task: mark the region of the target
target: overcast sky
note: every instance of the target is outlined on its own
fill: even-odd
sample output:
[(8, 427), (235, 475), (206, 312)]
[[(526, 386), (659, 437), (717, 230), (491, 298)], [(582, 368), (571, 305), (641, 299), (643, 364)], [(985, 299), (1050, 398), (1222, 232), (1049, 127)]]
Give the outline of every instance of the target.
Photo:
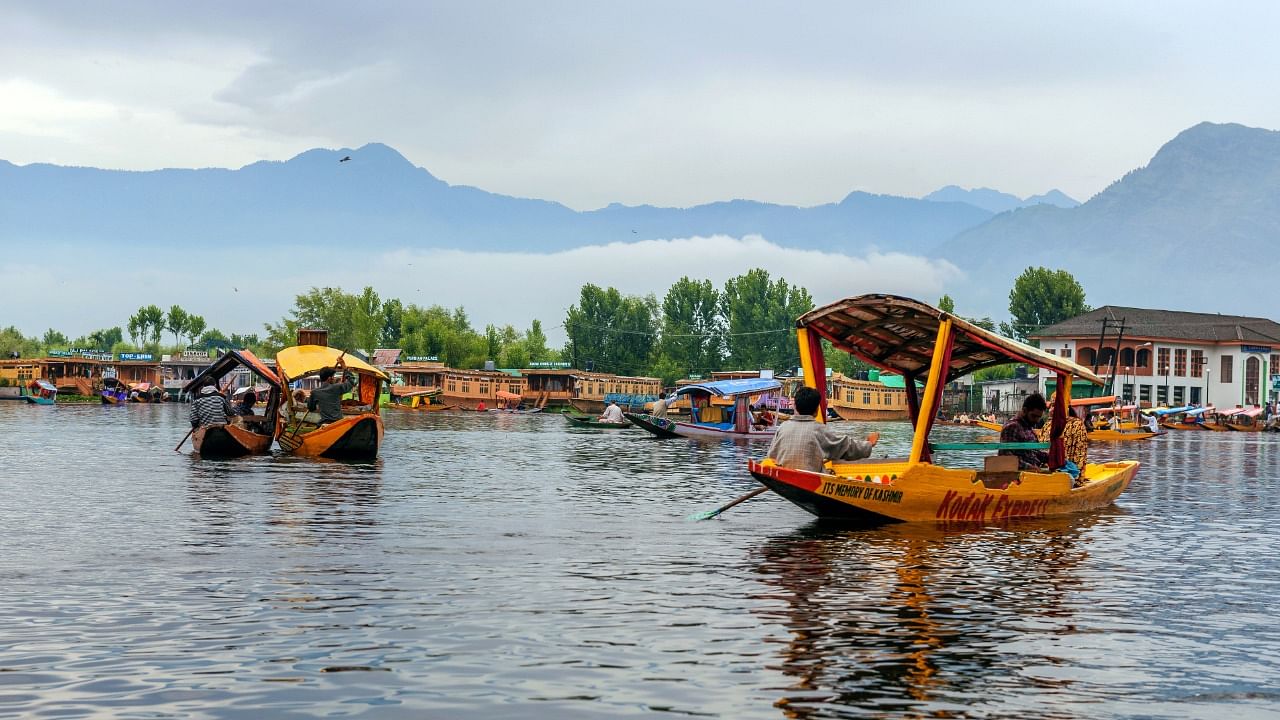
[(0, 10), (0, 158), (18, 163), (45, 162), (131, 169), (202, 166), (236, 167), (261, 159), (285, 159), (308, 148), (387, 143), (444, 180), (514, 195), (554, 199), (581, 210), (613, 202), (679, 205), (737, 197), (803, 204), (836, 201), (852, 190), (919, 196), (946, 184), (993, 187), (1023, 196), (1058, 187), (1082, 201), (1148, 158), (1175, 133), (1202, 120), (1280, 128), (1280, 94), (1273, 91), (1280, 55), (1274, 50), (1280, 3), (1135, 2), (580, 2), (351, 2), (77, 3), (7, 1)]

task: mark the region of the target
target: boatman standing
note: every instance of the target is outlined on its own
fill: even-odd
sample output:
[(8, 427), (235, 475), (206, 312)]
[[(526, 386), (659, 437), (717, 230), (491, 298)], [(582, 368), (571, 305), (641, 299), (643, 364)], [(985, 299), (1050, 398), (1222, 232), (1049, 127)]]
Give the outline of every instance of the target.
[(779, 466), (813, 472), (823, 472), (825, 460), (854, 460), (869, 457), (878, 441), (879, 433), (872, 433), (862, 440), (836, 432), (827, 425), (816, 422), (815, 415), (822, 401), (817, 389), (802, 386), (793, 397), (795, 412), (792, 418), (780, 424), (766, 455)]
[(215, 381), (211, 379), (197, 391), (196, 397), (193, 401), (189, 413), (189, 418), (193, 429), (211, 425), (227, 425), (233, 411), (227, 398), (219, 392)]
[[(355, 384), (346, 371), (345, 360), (341, 357), (337, 361), (336, 368), (326, 368), (320, 371), (319, 376), (322, 385), (311, 391), (308, 401), (308, 410), (318, 412), (321, 418), (321, 424), (327, 424), (340, 420), (343, 416), (341, 402), (342, 396), (354, 388)], [(343, 370), (343, 376), (340, 381), (337, 377), (337, 370)]]

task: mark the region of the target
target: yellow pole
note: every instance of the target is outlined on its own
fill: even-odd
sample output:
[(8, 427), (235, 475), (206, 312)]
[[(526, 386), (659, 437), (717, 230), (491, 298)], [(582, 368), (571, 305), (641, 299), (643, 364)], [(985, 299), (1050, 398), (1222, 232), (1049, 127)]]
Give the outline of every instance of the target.
[(914, 463), (920, 462), (923, 456), (929, 423), (936, 410), (934, 405), (939, 383), (943, 382), (946, 371), (942, 366), (946, 345), (950, 338), (953, 322), (948, 318), (940, 323), (931, 360), (929, 375), (917, 418), (909, 462)]
[[(797, 339), (805, 386), (815, 389), (819, 388), (813, 360), (811, 356), (807, 328), (797, 328)], [(825, 423), (824, 413), (820, 409), (815, 418), (819, 423)]]

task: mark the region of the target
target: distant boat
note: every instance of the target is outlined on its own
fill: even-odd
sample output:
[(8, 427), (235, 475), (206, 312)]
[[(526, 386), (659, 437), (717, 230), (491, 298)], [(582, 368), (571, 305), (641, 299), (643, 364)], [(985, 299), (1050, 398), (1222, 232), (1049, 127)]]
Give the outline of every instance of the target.
[(287, 400), (283, 403), (285, 418), (276, 438), (281, 448), (296, 455), (337, 459), (372, 459), (377, 458), (384, 432), (384, 424), (378, 410), (382, 384), (388, 380), (387, 375), (381, 370), (337, 349), (320, 345), (300, 345), (283, 349), (276, 355), (277, 369), (282, 393), (288, 393), (288, 383), (313, 376), (324, 369), (336, 367), (339, 358), (343, 359), (348, 371), (357, 377), (357, 385), (352, 391), (353, 397), (343, 401), (343, 418), (331, 423), (321, 424), (319, 415)]
[(99, 393), (102, 404), (113, 405), (122, 405), (127, 402), (128, 394), (128, 390), (124, 383), (113, 377), (103, 378), (103, 388)]
[[(263, 415), (238, 416), (225, 425), (210, 425), (198, 427), (192, 431), (193, 447), (203, 457), (235, 457), (268, 452), (281, 423), (279, 408), (282, 390), (279, 377), (249, 350), (229, 350), (183, 387), (183, 392), (193, 396), (209, 380), (216, 382), (243, 367), (270, 384)], [(246, 392), (254, 392), (251, 386)]]
[(22, 387), (20, 397), (29, 404), (44, 405), (54, 405), (56, 401), (57, 389), (52, 383), (43, 379), (34, 379)]
[[(761, 378), (746, 378), (691, 384), (680, 387), (675, 396), (688, 396), (691, 401), (690, 420), (661, 419), (642, 414), (626, 414), (628, 418), (638, 426), (659, 437), (674, 437), (740, 439), (771, 439), (777, 430), (776, 416), (770, 413), (768, 423), (762, 423), (751, 413), (751, 400), (780, 389), (782, 384), (776, 380)], [(728, 407), (711, 403), (713, 398), (732, 400), (732, 406)]]
[(636, 426), (630, 422), (621, 423), (600, 421), (597, 416), (589, 415), (578, 415), (566, 413), (563, 417), (573, 426), (577, 427), (603, 429), (628, 429)]

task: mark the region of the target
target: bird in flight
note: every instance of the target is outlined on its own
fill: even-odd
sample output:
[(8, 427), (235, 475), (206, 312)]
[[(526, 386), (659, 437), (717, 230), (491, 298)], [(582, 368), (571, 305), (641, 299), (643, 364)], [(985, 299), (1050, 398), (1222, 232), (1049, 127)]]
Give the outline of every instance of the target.
[(348, 155), (349, 156), (345, 156), (339, 160), (340, 163), (345, 162), (351, 161), (351, 157)]

